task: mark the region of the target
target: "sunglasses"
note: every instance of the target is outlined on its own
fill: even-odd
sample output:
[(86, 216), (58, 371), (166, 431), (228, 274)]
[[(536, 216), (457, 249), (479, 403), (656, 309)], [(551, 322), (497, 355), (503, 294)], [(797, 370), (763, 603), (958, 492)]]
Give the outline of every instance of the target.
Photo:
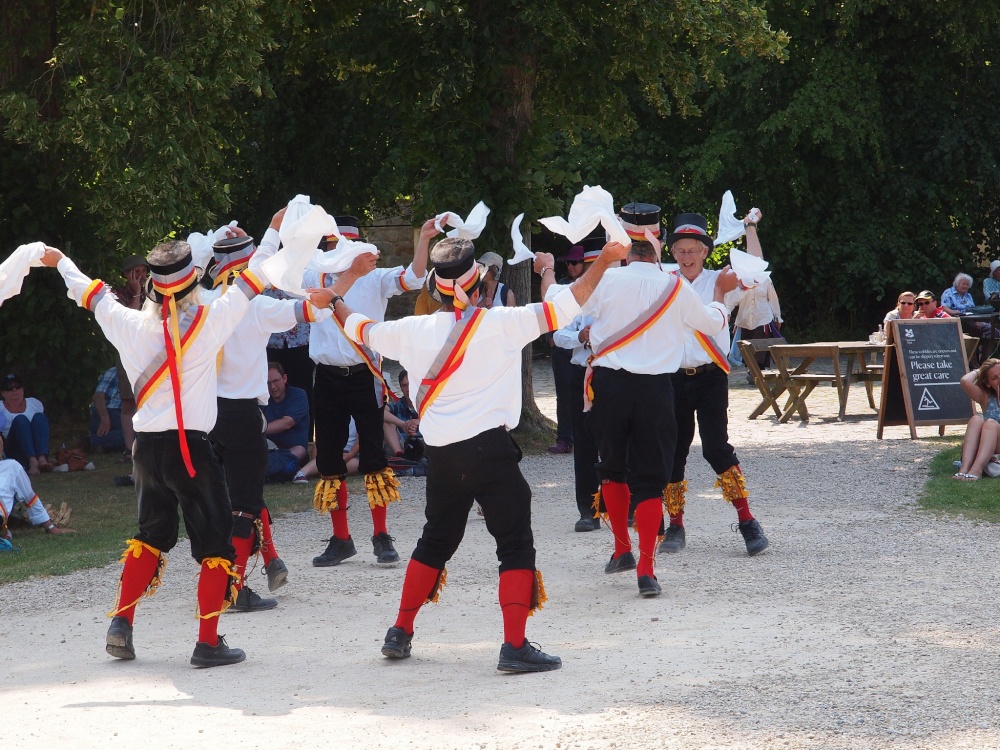
[(898, 305), (905, 306), (914, 306), (915, 302), (902, 301), (898, 303)]
[(917, 303), (918, 305), (923, 306), (934, 304), (932, 300), (919, 300)]
[(5, 391), (9, 391), (18, 390), (22, 389), (22, 385), (20, 384), (11, 384), (2, 389)]
[(585, 262), (582, 260), (569, 260), (565, 261), (567, 265), (581, 265)]

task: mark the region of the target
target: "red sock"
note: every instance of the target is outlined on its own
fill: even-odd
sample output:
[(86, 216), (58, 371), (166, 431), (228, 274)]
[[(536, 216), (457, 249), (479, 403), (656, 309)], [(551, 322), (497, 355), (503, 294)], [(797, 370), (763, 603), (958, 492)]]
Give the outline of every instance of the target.
[(264, 507), (261, 513), (262, 534), (261, 555), (265, 566), (270, 564), (278, 555), (273, 539), (270, 516), (268, 509)]
[(134, 621), (135, 608), (138, 601), (143, 595), (155, 575), (160, 556), (146, 547), (142, 547), (138, 559), (131, 554), (126, 557), (121, 578), (121, 584), (117, 606), (130, 605), (118, 612), (118, 616), (125, 617), (131, 625)]
[[(197, 595), (200, 614), (219, 613), (229, 585), (229, 577), (224, 567), (220, 566), (212, 568), (203, 561), (199, 578)], [(219, 615), (215, 614), (212, 618), (199, 618), (199, 632), (198, 641), (213, 646), (218, 645), (218, 627)]]
[(387, 512), (387, 507), (377, 505), (371, 509), (371, 513), (373, 522), (374, 535), (378, 535), (383, 533), (388, 534), (386, 522)]
[(400, 606), (395, 626), (401, 628), (408, 634), (412, 634), (414, 621), (417, 614), (436, 584), (441, 571), (430, 567), (411, 558), (408, 564), (401, 595)]
[(253, 539), (249, 537), (238, 537), (234, 536), (231, 541), (235, 551), (235, 561), (233, 567), (238, 579), (236, 585), (238, 589), (242, 588), (248, 560), (252, 550), (253, 544)]
[(634, 525), (638, 533), (639, 541), (639, 558), (637, 564), (637, 576), (654, 576), (654, 563), (657, 538), (663, 515), (662, 503), (658, 497), (641, 502), (637, 507), (634, 516)]
[(749, 509), (748, 498), (740, 498), (732, 500), (732, 506), (736, 509), (738, 516), (738, 521), (743, 522), (752, 520), (754, 518)]
[(669, 515), (669, 525), (675, 527), (684, 527), (683, 517), (684, 517), (683, 511), (682, 511), (674, 515)]
[(531, 570), (518, 569), (505, 571), (500, 574), (499, 587), (499, 602), (501, 607), (504, 626), (504, 641), (511, 644), (517, 649), (524, 645), (525, 639), (526, 622), (530, 612), (532, 590), (535, 578), (535, 572)]
[(337, 493), (338, 510), (330, 510), (333, 527), (334, 538), (347, 540), (350, 536), (347, 513), (348, 511), (348, 494), (346, 482), (342, 481)]
[(631, 542), (628, 530), (628, 515), (630, 500), (630, 493), (627, 483), (606, 481), (601, 484), (602, 498), (611, 524), (615, 545), (613, 557), (617, 558), (622, 554), (631, 551)]

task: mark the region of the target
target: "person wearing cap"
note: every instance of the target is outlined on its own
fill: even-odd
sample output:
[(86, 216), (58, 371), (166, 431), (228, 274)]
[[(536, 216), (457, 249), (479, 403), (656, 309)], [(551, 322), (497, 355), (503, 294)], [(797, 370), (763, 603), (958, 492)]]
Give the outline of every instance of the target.
[(947, 318), (952, 317), (938, 302), (937, 298), (931, 290), (922, 290), (916, 297), (916, 311), (913, 317), (918, 319), (943, 318)]
[[(251, 300), (249, 312), (244, 316), (222, 348), (217, 380), (218, 418), (209, 435), (222, 460), (232, 509), (232, 543), (235, 550), (234, 570), (238, 593), (230, 612), (256, 612), (275, 608), (278, 602), (272, 598), (262, 598), (245, 583), (249, 555), (260, 549), (270, 592), (287, 583), (288, 569), (275, 550), (269, 513), (264, 502), (264, 488), (268, 458), (266, 424), (260, 408), (269, 402), (267, 344), (272, 333), (287, 330), (295, 325), (330, 319), (330, 310), (317, 310), (307, 301), (291, 299), (283, 301), (260, 294)], [(253, 239), (237, 226), (227, 230), (227, 236), (213, 244), (213, 262), (207, 275), (212, 290), (202, 293), (206, 303), (218, 298), (246, 272), (255, 250)], [(278, 211), (261, 242), (261, 260), (277, 252), (280, 241), (278, 230), (285, 211)]]
[(240, 274), (228, 291), (208, 305), (201, 305), (197, 271), (189, 244), (176, 240), (153, 247), (146, 259), (151, 272), (151, 301), (141, 312), (119, 305), (100, 280), (91, 280), (57, 249), (47, 247), (41, 264), (59, 269), (73, 300), (93, 313), (104, 334), (119, 351), (129, 379), (135, 384), (138, 408), (135, 419), (134, 465), (140, 530), (127, 545), (116, 604), (106, 638), (106, 652), (119, 659), (134, 660), (133, 629), (135, 607), (143, 597), (153, 594), (161, 581), (166, 553), (177, 543), (180, 505), (194, 558), (201, 566), (197, 587), (199, 634), (190, 662), (202, 668), (243, 662), (246, 653), (230, 646), (218, 632), (218, 619), (235, 594), (234, 550), (231, 541), (233, 521), (223, 466), (208, 435), (217, 417), (217, 362), (220, 349), (250, 309), (250, 301), (263, 290), (266, 278), (261, 271), (251, 269)]
[[(567, 418), (571, 428), (571, 443), (573, 450), (575, 497), (578, 514), (574, 527), (575, 532), (589, 532), (600, 528), (600, 519), (593, 509), (593, 498), (599, 487), (596, 465), (599, 459), (597, 444), (586, 427), (584, 407), (584, 388), (587, 362), (591, 354), (589, 336), (594, 317), (588, 315), (577, 315), (569, 324), (553, 332), (553, 371), (558, 351), (569, 358), (566, 376), (560, 393), (560, 378), (556, 376), (557, 408), (560, 424)], [(585, 238), (560, 260), (567, 259), (567, 277), (558, 283), (563, 284), (571, 283), (583, 273), (586, 267), (598, 257), (605, 241), (604, 229), (599, 226), (596, 235)], [(564, 417), (558, 410), (562, 408), (560, 399), (564, 399), (568, 416)]]
[[(478, 308), (481, 280), (472, 240), (448, 237), (434, 245), (431, 287), (445, 304), (436, 314), (380, 323), (354, 311), (343, 297), (366, 269), (358, 263), (328, 291), (335, 313), (351, 338), (399, 361), (411, 376), (410, 394), (420, 415), (427, 456), (426, 524), (407, 567), (397, 619), (386, 635), (381, 653), (394, 660), (410, 656), (415, 616), (425, 602), (436, 601), (446, 578), (445, 568), (462, 539), (473, 501), (481, 504), (487, 528), (496, 541), (499, 564), (499, 597), (505, 633), (497, 668), (506, 672), (537, 672), (560, 668), (562, 661), (535, 648), (525, 637), (526, 618), (546, 600), (541, 575), (536, 569), (530, 512), (531, 490), (518, 468), (522, 453), (508, 432), (518, 424), (521, 408), (521, 351), (526, 344), (576, 316), (611, 262), (625, 255), (622, 245), (609, 244), (602, 259), (587, 274), (549, 302), (518, 307)], [(538, 252), (533, 269), (542, 276), (542, 294), (554, 281), (554, 258)]]
[[(556, 444), (547, 447), (548, 452), (555, 454), (573, 453), (574, 439), (572, 426), (573, 402), (574, 396), (580, 396), (574, 389), (571, 365), (572, 354), (570, 349), (560, 347), (555, 344), (553, 332), (549, 337), (551, 363), (556, 394)], [(561, 285), (568, 285), (581, 276), (584, 270), (584, 250), (581, 244), (572, 245), (566, 254), (556, 259), (565, 264), (565, 275), (556, 282)]]
[[(720, 487), (724, 499), (736, 508), (738, 523), (737, 528), (743, 537), (748, 554), (752, 556), (762, 552), (768, 547), (768, 540), (749, 508), (749, 493), (735, 450), (728, 440), (728, 378), (729, 366), (726, 354), (730, 349), (729, 333), (727, 327), (710, 337), (694, 333), (687, 335), (679, 369), (672, 375), (677, 433), (677, 443), (672, 464), (670, 479), (664, 491), (664, 502), (670, 522), (659, 548), (661, 552), (678, 553), (684, 548), (686, 541), (683, 519), (687, 486), (685, 475), (686, 462), (694, 435), (696, 418), (702, 445), (702, 453), (717, 475), (716, 487)], [(679, 267), (675, 273), (686, 281), (705, 302), (712, 296), (718, 277), (725, 272), (705, 269), (703, 264), (715, 245), (707, 230), (707, 221), (701, 214), (683, 213), (676, 217), (674, 230), (667, 238), (667, 244)], [(760, 253), (756, 235), (759, 212), (753, 209), (745, 219), (748, 251), (755, 255)]]
[(485, 271), (483, 276), (482, 289), (477, 307), (489, 308), (496, 306), (504, 306), (511, 307), (516, 305), (515, 297), (512, 291), (504, 284), (500, 280), (503, 264), (502, 258), (496, 252), (487, 252), (480, 257), (478, 262), (484, 267)]
[[(149, 269), (145, 259), (138, 255), (131, 255), (124, 260), (121, 271), (125, 283), (112, 290), (115, 298), (123, 305), (134, 310), (141, 310), (146, 300), (146, 287), (149, 274)], [(132, 386), (129, 381), (120, 357), (116, 353), (116, 366), (121, 403), (121, 421), (124, 444), (124, 450), (121, 461), (126, 463), (131, 462), (131, 455), (135, 437), (133, 425), (133, 419), (137, 409)], [(115, 485), (120, 486), (134, 486), (134, 478), (129, 474), (115, 477)]]
[(13, 551), (12, 535), (8, 525), (10, 515), (18, 504), (24, 507), (28, 522), (43, 529), (47, 534), (58, 534), (75, 533), (74, 529), (59, 527), (53, 522), (39, 497), (32, 487), (28, 476), (21, 464), (14, 460), (3, 457), (4, 443), (0, 438), (0, 551)]
[[(614, 552), (605, 567), (606, 575), (635, 569), (639, 595), (646, 598), (658, 596), (662, 591), (654, 570), (656, 546), (663, 522), (662, 495), (675, 442), (672, 376), (682, 361), (688, 330), (714, 336), (729, 325), (723, 298), (737, 284), (733, 273), (719, 274), (714, 289), (714, 298), (706, 305), (693, 289), (660, 266), (660, 210), (656, 205), (631, 203), (620, 209), (619, 216), (632, 242), (625, 267), (609, 271), (582, 312), (593, 317), (588, 339), (591, 350), (585, 384), (586, 427), (594, 437), (600, 458), (596, 468), (600, 483), (596, 504), (613, 533)], [(630, 510), (638, 537), (639, 559), (633, 554), (629, 528)]]
[[(326, 549), (312, 560), (315, 567), (334, 567), (357, 554), (348, 521), (347, 468), (343, 454), (352, 417), (357, 426), (359, 472), (365, 475), (366, 494), (373, 525), (373, 552), (378, 564), (395, 565), (400, 559), (387, 528), (387, 505), (399, 499), (398, 481), (389, 465), (383, 446), (384, 399), (390, 395), (381, 368), (380, 355), (348, 338), (337, 321), (333, 319), (312, 325), (310, 331), (310, 355), (317, 365), (314, 389), (314, 421), (316, 433), (316, 466), (320, 475), (314, 495), (314, 508), (321, 513), (329, 512), (333, 530)], [(412, 262), (406, 267), (378, 268), (358, 281), (346, 296), (350, 305), (376, 321), (384, 320), (388, 299), (421, 286), (426, 273), (429, 239), (437, 233), (431, 218), (422, 226)], [(357, 218), (339, 215), (335, 219), (342, 237), (353, 240), (359, 237)], [(305, 286), (329, 287), (336, 281), (336, 277), (307, 269), (302, 280)], [(325, 250), (335, 249), (339, 238), (331, 234), (320, 245)]]
[(20, 378), (11, 373), (0, 381), (0, 426), (7, 445), (7, 457), (19, 462), (29, 475), (35, 476), (42, 472), (49, 472), (54, 469), (48, 458), (49, 448), (50, 427), (48, 417), (40, 400), (32, 397), (26, 397), (24, 388)]

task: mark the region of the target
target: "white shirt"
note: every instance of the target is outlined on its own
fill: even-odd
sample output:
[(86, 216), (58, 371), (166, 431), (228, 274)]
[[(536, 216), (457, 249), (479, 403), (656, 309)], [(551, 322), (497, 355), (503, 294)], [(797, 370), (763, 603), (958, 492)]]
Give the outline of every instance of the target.
[(38, 399), (28, 396), (25, 400), (25, 408), (23, 412), (15, 413), (9, 411), (3, 401), (0, 399), (0, 408), (5, 418), (5, 423), (3, 427), (3, 436), (6, 438), (9, 434), (12, 421), (16, 416), (23, 416), (27, 418), (29, 422), (37, 414), (45, 412), (43, 405)]
[[(266, 349), (271, 333), (285, 331), (299, 323), (330, 319), (332, 313), (329, 308), (317, 309), (307, 301), (291, 300), (279, 300), (259, 295), (251, 301), (249, 311), (237, 326), (223, 348), (222, 362), (218, 374), (217, 396), (228, 399), (257, 399), (259, 404), (266, 405), (269, 400), (267, 381), (268, 364)], [(221, 288), (202, 292), (202, 299), (206, 304), (221, 296)]]
[(592, 352), (590, 348), (585, 347), (579, 339), (579, 332), (588, 325), (592, 325), (594, 318), (589, 315), (577, 315), (570, 324), (558, 330), (553, 332), (553, 341), (557, 347), (572, 350), (571, 360), (572, 364), (585, 367)]
[[(181, 360), (181, 397), (185, 429), (209, 432), (214, 428), (217, 415), (217, 354), (249, 309), (251, 301), (240, 286), (234, 286), (206, 307), (207, 319)], [(134, 385), (156, 356), (165, 351), (162, 322), (143, 311), (126, 308), (108, 291), (96, 304), (95, 317), (105, 335), (118, 351), (130, 382)], [(171, 378), (169, 374), (138, 409), (133, 419), (135, 432), (158, 432), (178, 429), (175, 411)], [(57, 267), (65, 281), (71, 298), (79, 304), (91, 281), (69, 258), (62, 258)]]
[[(728, 323), (728, 310), (726, 306), (713, 302), (715, 283), (720, 271), (703, 269), (693, 282), (684, 279), (687, 284), (694, 289), (702, 303), (717, 305), (726, 313), (727, 323), (718, 331), (711, 333), (702, 329), (702, 332), (710, 335), (724, 360), (730, 351), (731, 345)], [(712, 362), (712, 359), (695, 337), (693, 331), (688, 331), (685, 339), (683, 356), (680, 363), (680, 368), (697, 367)], [(675, 272), (678, 278), (684, 278), (679, 272)]]
[[(424, 277), (417, 277), (410, 264), (404, 270), (402, 266), (391, 268), (378, 268), (358, 279), (344, 297), (345, 303), (353, 310), (376, 322), (384, 321), (388, 298), (420, 287)], [(341, 332), (335, 320), (327, 319), (322, 322), (310, 326), (309, 345), (309, 355), (316, 363), (337, 366), (350, 366), (362, 363), (362, 359)], [(306, 288), (319, 286), (330, 287), (335, 283), (335, 277), (307, 269), (304, 274), (303, 281)]]
[(697, 330), (710, 336), (724, 335), (728, 339), (728, 314), (723, 304), (709, 300), (709, 304), (704, 304), (694, 288), (680, 277), (661, 269), (654, 263), (634, 262), (625, 267), (609, 269), (582, 310), (595, 318), (590, 333), (592, 351), (599, 352), (605, 343), (610, 343), (638, 317), (653, 307), (667, 290), (680, 283), (676, 299), (659, 319), (628, 344), (594, 360), (592, 366), (626, 370), (638, 374), (658, 374), (675, 372), (682, 366), (689, 366), (686, 361), (689, 340), (697, 346), (693, 333)]
[(21, 465), (16, 460), (4, 459), (0, 461), (0, 503), (3, 509), (3, 518), (0, 518), (0, 524), (9, 516), (14, 506), (18, 502), (24, 503), (26, 508), (29, 522), (33, 525), (41, 525), (51, 520), (43, 504), (31, 486), (29, 478)]
[[(547, 303), (539, 303), (518, 307), (498, 307), (483, 311), (481, 322), (470, 341), (461, 365), (443, 386), (421, 419), (420, 430), (429, 446), (444, 446), (471, 438), (487, 430), (502, 426), (511, 429), (518, 425), (521, 409), (521, 354), (523, 347), (536, 338), (570, 321), (581, 311), (571, 291), (566, 290)], [(399, 362), (409, 373), (410, 397), (415, 403), (421, 382), (442, 349), (456, 321), (454, 312), (440, 312), (366, 326), (362, 332), (365, 342), (378, 352)], [(355, 313), (346, 320), (345, 330), (357, 342), (359, 328), (368, 321), (367, 316)], [(546, 318), (543, 305), (548, 306), (550, 318)]]
[(740, 305), (734, 320), (736, 327), (751, 330), (775, 321), (781, 322), (780, 306), (777, 294), (769, 277), (764, 282), (746, 290), (738, 289), (733, 291), (726, 295), (726, 303), (729, 308)]

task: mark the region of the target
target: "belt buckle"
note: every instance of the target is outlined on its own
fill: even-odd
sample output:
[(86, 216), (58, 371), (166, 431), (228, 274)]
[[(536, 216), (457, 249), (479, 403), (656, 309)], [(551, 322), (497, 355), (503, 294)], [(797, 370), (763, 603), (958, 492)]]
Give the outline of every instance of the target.
[(698, 367), (688, 367), (684, 369), (685, 375), (692, 376), (698, 373)]
[(352, 372), (351, 366), (340, 366), (341, 372), (342, 377), (349, 377)]

